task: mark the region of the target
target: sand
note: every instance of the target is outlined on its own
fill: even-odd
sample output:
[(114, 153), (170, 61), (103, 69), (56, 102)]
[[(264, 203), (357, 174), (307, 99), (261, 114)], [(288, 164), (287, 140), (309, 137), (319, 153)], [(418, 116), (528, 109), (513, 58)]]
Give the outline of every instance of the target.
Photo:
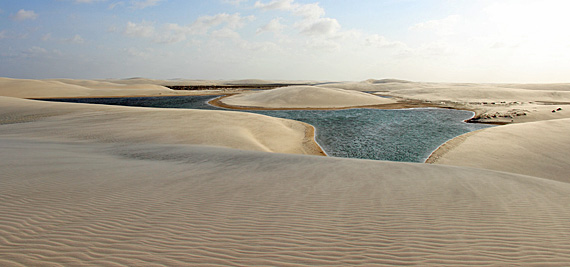
[(24, 136), (34, 138), (65, 138), (75, 140), (94, 140), (104, 142), (123, 142), (183, 144), (196, 144), (229, 147), (238, 149), (285, 153), (322, 155), (322, 151), (314, 140), (313, 127), (305, 123), (249, 113), (226, 111), (164, 109), (112, 106), (65, 103), (43, 102), (4, 97), (0, 97), (2, 133), (9, 136)]
[(418, 164), (410, 164), (251, 152), (201, 146), (60, 141), (0, 137), (0, 163), (3, 173), (0, 189), (0, 212), (4, 215), (0, 225), (0, 263), (4, 266), (55, 264), (125, 266), (155, 265), (242, 266), (262, 265), (281, 266), (324, 265), (328, 266), (375, 265), (564, 265), (570, 260), (570, 212), (567, 208), (570, 198), (570, 184), (525, 176), (476, 169)]
[[(392, 162), (320, 157), (309, 125), (293, 121), (230, 111), (175, 110), (44, 102), (0, 96), (0, 266), (232, 266), (381, 265), (458, 266), (470, 265), (563, 266), (570, 262), (570, 185), (566, 177), (569, 119), (549, 117), (538, 111), (528, 116), (533, 122), (520, 122), (479, 131), (454, 139), (442, 148), (438, 163), (461, 165), (472, 161), (475, 167)], [(128, 95), (131, 89), (108, 88), (117, 83), (78, 81), (18, 81), (7, 86), (3, 78), (0, 95), (30, 97), (90, 94), (86, 89)], [(404, 98), (405, 90), (422, 84), (385, 80), (361, 82), (380, 91)], [(422, 101), (440, 101), (456, 105), (476, 99), (457, 97), (452, 89), (439, 100), (435, 97), (445, 85), (426, 84), (439, 92), (426, 92), (425, 97), (408, 95)], [(151, 96), (166, 89), (139, 87)], [(497, 87), (498, 95), (510, 93), (512, 88)], [(551, 107), (533, 102), (529, 107)], [(566, 116), (564, 109), (551, 116)], [(469, 85), (469, 90), (478, 90), (476, 85)], [(490, 105), (472, 104), (476, 108)]]
[(160, 85), (158, 85), (159, 81), (143, 80), (150, 83), (139, 83), (126, 80), (122, 83), (115, 81), (102, 81), (80, 80), (64, 79), (34, 80), (3, 78), (0, 77), (0, 96), (5, 96), (23, 98), (54, 98), (77, 97), (114, 97), (137, 96), (154, 96), (177, 95), (192, 95), (208, 93), (209, 92), (178, 91), (172, 90)]
[(397, 103), (394, 100), (380, 97), (361, 92), (334, 88), (310, 86), (290, 86), (288, 87), (283, 87), (270, 90), (232, 96), (225, 98), (220, 101), (225, 105), (241, 107), (258, 107), (270, 109), (278, 108), (339, 108), (390, 104)]
[(429, 162), (434, 163), (450, 165), (476, 167), (535, 176), (570, 183), (570, 159), (568, 155), (570, 150), (570, 119), (557, 119), (528, 123), (514, 124), (491, 128), (467, 134), (459, 138), (454, 139), (446, 144), (433, 154)]

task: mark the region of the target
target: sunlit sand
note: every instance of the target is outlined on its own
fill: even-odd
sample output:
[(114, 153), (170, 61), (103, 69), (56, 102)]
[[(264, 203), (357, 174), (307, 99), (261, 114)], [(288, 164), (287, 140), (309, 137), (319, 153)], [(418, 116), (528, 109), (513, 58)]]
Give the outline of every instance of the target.
[[(24, 98), (195, 94), (187, 91), (174, 91), (159, 85), (173, 82), (141, 79), (120, 81), (22, 80), (2, 78), (0, 82), (0, 258), (1, 266), (31, 266), (44, 265), (81, 266), (88, 265), (133, 266), (150, 265), (181, 266), (261, 265), (282, 266), (323, 265), (327, 266), (372, 265), (563, 265), (570, 261), (570, 183), (570, 159), (567, 155), (570, 148), (570, 85), (462, 84), (419, 83), (393, 80), (377, 80), (326, 84), (325, 88), (295, 87), (253, 92), (226, 98), (226, 104), (263, 108), (286, 107), (319, 108), (378, 105), (409, 102), (475, 111), (479, 121), (509, 124), (474, 132), (455, 138), (436, 151), (428, 161), (436, 164), (404, 163), (324, 157), (314, 138), (313, 127), (304, 123), (236, 111), (177, 110), (44, 102)], [(224, 84), (232, 81), (195, 81), (195, 84)], [(374, 92), (393, 98), (380, 98), (360, 91)]]

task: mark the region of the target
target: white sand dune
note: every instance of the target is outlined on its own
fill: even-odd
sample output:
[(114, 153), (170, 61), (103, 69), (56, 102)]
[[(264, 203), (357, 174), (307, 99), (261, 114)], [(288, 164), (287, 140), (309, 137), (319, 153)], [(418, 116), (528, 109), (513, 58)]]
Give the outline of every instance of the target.
[(105, 142), (145, 142), (179, 144), (197, 144), (219, 146), (241, 149), (271, 152), (306, 154), (320, 154), (321, 150), (313, 139), (313, 127), (305, 123), (249, 113), (201, 110), (166, 109), (146, 108), (43, 102), (4, 97), (0, 97), (0, 124), (4, 124), (1, 133), (13, 136), (24, 136), (38, 138), (69, 138), (75, 140), (97, 140)]
[(485, 129), (480, 131), (469, 133), (464, 136), (454, 139), (443, 146), (435, 152), (430, 162), (441, 164), (476, 167), (535, 176), (570, 183), (570, 119), (559, 119), (536, 122), (509, 125)]
[[(347, 159), (278, 153), (318, 154), (318, 148), (312, 138), (311, 127), (302, 123), (258, 115), (227, 111), (176, 110), (45, 102), (0, 96), (0, 266), (250, 266), (254, 265), (287, 266), (323, 265), (328, 266), (375, 265), (460, 266), (468, 265), (563, 266), (570, 262), (570, 184), (568, 180), (568, 119), (528, 115), (541, 122), (516, 124), (487, 129), (450, 141), (439, 163), (462, 165), (471, 161), (478, 168)], [(107, 91), (112, 84), (59, 80), (17, 84), (3, 78), (0, 82), (0, 95), (29, 97), (91, 94), (88, 90), (129, 95), (132, 91), (125, 88)], [(399, 81), (367, 81), (369, 85), (403, 96), (419, 84)], [(422, 88), (433, 87), (423, 96), (471, 102), (470, 94), (447, 89), (448, 96), (435, 85), (427, 84)], [(509, 96), (511, 89), (495, 87), (498, 95)], [(566, 109), (548, 116), (565, 116)], [(552, 106), (526, 103), (532, 107)], [(264, 104), (272, 98), (262, 96)], [(466, 90), (478, 90), (470, 85)]]
[(312, 265), (340, 266), (355, 265), (523, 265), (563, 265), (570, 261), (569, 220), (570, 184), (525, 176), (474, 169), (418, 164), (409, 164), (250, 152), (200, 146), (121, 143), (79, 142), (68, 140), (25, 139), (3, 135), (0, 139), (0, 167), (3, 171), (0, 187), (0, 262), (1, 266), (72, 265), (138, 266), (143, 265), (251, 266), (256, 265), (289, 266)]
[(307, 86), (291, 86), (289, 87), (283, 87), (270, 90), (257, 92), (249, 94), (243, 94), (227, 97), (220, 101), (223, 103), (232, 106), (272, 108), (338, 108), (360, 106), (387, 104), (395, 103), (396, 101), (360, 92), (334, 88)]
[(188, 94), (189, 92), (171, 90), (163, 86), (152, 84), (142, 84), (138, 83), (132, 84), (121, 84), (104, 81), (75, 80), (67, 79), (39, 80), (0, 78), (0, 96), (4, 96), (24, 98), (84, 97), (111, 96), (148, 96), (167, 95)]

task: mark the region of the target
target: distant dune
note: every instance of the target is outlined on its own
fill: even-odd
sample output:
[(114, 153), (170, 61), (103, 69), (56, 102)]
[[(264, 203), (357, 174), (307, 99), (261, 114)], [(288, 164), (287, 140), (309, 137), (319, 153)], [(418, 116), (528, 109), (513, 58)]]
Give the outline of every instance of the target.
[(360, 92), (333, 88), (309, 86), (290, 86), (271, 90), (233, 96), (221, 100), (224, 104), (236, 106), (249, 107), (278, 108), (337, 108), (395, 103), (396, 101)]

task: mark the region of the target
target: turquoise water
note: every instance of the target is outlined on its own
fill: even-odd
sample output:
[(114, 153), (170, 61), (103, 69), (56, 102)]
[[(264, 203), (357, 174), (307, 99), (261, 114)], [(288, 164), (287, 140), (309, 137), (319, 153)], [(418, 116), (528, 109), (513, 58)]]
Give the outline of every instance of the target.
[[(372, 109), (322, 110), (289, 110), (267, 111), (243, 111), (306, 122), (314, 126), (317, 130), (316, 140), (329, 156), (368, 159), (410, 162), (423, 162), (438, 147), (448, 140), (465, 133), (476, 130), (491, 127), (491, 125), (479, 124), (470, 124), (463, 122), (473, 116), (473, 112), (457, 110), (429, 108), (419, 109), (384, 110)], [(204, 109), (221, 110), (206, 103), (213, 96), (176, 96), (174, 97), (113, 98), (57, 99), (49, 101), (57, 101), (102, 104), (166, 108)]]

